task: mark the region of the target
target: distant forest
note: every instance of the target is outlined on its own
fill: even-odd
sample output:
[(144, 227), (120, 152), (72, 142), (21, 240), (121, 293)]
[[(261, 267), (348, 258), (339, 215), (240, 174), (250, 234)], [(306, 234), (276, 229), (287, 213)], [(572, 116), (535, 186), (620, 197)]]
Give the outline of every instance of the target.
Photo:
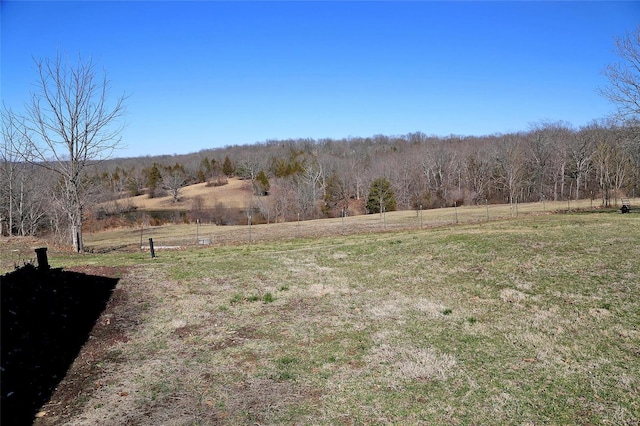
[[(636, 196), (640, 188), (640, 129), (632, 125), (619, 126), (603, 122), (594, 122), (577, 130), (565, 122), (541, 122), (522, 132), (475, 137), (459, 136), (437, 137), (418, 132), (397, 136), (378, 135), (364, 138), (271, 140), (253, 144), (203, 150), (192, 154), (109, 159), (92, 167), (84, 178), (92, 189), (83, 211), (86, 216), (96, 215), (95, 206), (106, 201), (145, 194), (149, 197), (172, 195), (175, 202), (180, 202), (182, 187), (204, 181), (212, 185), (223, 185), (228, 177), (238, 177), (250, 181), (256, 198), (270, 199), (269, 203), (256, 203), (256, 211), (272, 221), (283, 221), (377, 212), (381, 207), (388, 210), (427, 209), (451, 206), (592, 198), (604, 206), (616, 204), (619, 198)], [(65, 215), (57, 208), (59, 185), (38, 167), (4, 160), (0, 165), (3, 181), (0, 197), (0, 213), (4, 221), (3, 234), (33, 235), (43, 232), (65, 232)]]

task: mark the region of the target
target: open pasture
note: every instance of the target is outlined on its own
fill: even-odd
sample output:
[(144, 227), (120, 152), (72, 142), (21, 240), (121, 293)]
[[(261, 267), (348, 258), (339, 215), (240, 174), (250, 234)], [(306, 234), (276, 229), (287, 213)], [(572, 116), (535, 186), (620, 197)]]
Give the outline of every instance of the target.
[[(145, 226), (115, 229), (85, 235), (85, 245), (87, 249), (98, 252), (117, 251), (136, 251), (141, 247), (148, 248), (149, 238), (153, 238), (155, 246), (164, 247), (185, 247), (199, 245), (198, 241), (217, 246), (241, 244), (263, 241), (281, 241), (302, 238), (315, 238), (334, 235), (348, 235), (425, 229), (460, 224), (476, 223), (506, 219), (515, 219), (530, 215), (542, 215), (558, 212), (584, 211), (588, 210), (603, 211), (598, 208), (599, 200), (571, 200), (573, 201), (526, 203), (507, 205), (490, 205), (466, 206), (416, 211), (396, 211), (383, 214), (359, 215), (340, 218), (309, 220), (298, 222), (272, 223), (249, 226), (248, 216), (246, 224), (234, 226), (218, 226), (209, 223), (154, 226)], [(633, 199), (634, 206), (640, 203), (640, 199)], [(607, 212), (612, 213), (616, 208), (610, 208)]]
[(640, 413), (640, 217), (608, 212), (538, 216), (430, 229), (287, 240), (161, 252), (154, 260), (146, 253), (115, 252), (80, 256), (53, 253), (52, 266), (124, 265), (113, 298), (94, 329), (93, 335), (50, 402), (42, 408), (38, 424), (547, 424), (638, 424)]
[(206, 183), (200, 183), (187, 186), (180, 189), (179, 197), (180, 201), (176, 203), (171, 195), (167, 195), (153, 198), (149, 198), (147, 194), (117, 200), (116, 202), (121, 204), (134, 206), (140, 210), (180, 210), (191, 209), (196, 203), (203, 208), (214, 208), (216, 204), (221, 203), (230, 208), (245, 209), (250, 203), (252, 194), (251, 181), (234, 178), (229, 178), (227, 184), (220, 186), (210, 186)]

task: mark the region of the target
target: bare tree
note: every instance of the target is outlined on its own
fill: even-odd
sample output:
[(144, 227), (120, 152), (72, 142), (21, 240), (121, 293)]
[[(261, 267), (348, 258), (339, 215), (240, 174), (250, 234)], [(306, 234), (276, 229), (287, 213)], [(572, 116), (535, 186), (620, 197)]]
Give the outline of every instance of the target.
[(0, 176), (2, 179), (0, 182), (0, 237), (2, 233), (3, 222), (6, 221), (7, 225), (8, 235), (12, 235), (14, 226), (15, 208), (15, 197), (17, 182), (24, 178), (23, 169), (19, 163), (20, 158), (16, 153), (14, 147), (20, 147), (23, 141), (17, 129), (15, 115), (9, 109), (3, 109), (1, 118), (2, 134), (2, 145), (0, 148)]
[(440, 207), (447, 204), (449, 200), (449, 194), (454, 186), (455, 177), (458, 176), (459, 163), (457, 158), (457, 154), (451, 142), (441, 142), (435, 146), (431, 145), (426, 148), (422, 165), (422, 171), (423, 175), (426, 180), (429, 191), (433, 196), (431, 203), (435, 207)]
[(320, 191), (324, 192), (325, 188), (323, 184), (325, 180), (322, 164), (314, 159), (314, 161), (306, 163), (299, 183), (299, 195), (301, 208), (301, 212), (305, 218), (309, 217), (316, 218), (317, 208), (317, 204), (320, 197), (318, 193)]
[(257, 155), (253, 156), (248, 155), (239, 161), (236, 167), (235, 174), (239, 177), (250, 180), (252, 184), (260, 170), (264, 169), (263, 161), (260, 161)]
[(567, 149), (568, 149), (569, 169), (567, 174), (570, 178), (575, 180), (575, 198), (579, 200), (581, 188), (587, 184), (589, 175), (594, 165), (594, 155), (598, 142), (605, 132), (601, 129), (597, 123), (593, 122), (588, 125), (583, 127), (568, 140)]
[(510, 205), (516, 201), (517, 194), (523, 184), (525, 172), (525, 159), (524, 150), (521, 141), (521, 135), (507, 135), (499, 140), (494, 147), (494, 153), (496, 161), (496, 169), (494, 173), (494, 179), (506, 194)]
[(543, 121), (531, 125), (531, 130), (526, 139), (525, 153), (531, 163), (532, 173), (532, 190), (538, 200), (547, 199), (552, 178), (549, 174), (550, 168), (554, 155), (557, 155), (563, 131), (569, 126), (562, 122), (547, 122)]
[(598, 164), (597, 175), (598, 181), (603, 194), (603, 202), (608, 206), (612, 196), (615, 204), (621, 194), (621, 189), (625, 184), (629, 178), (632, 165), (632, 159), (625, 147), (623, 135), (616, 135), (616, 131), (621, 134), (621, 130), (615, 129), (608, 129), (608, 132), (602, 132), (602, 136), (599, 139), (600, 142), (596, 148), (594, 156)]
[(85, 60), (79, 56), (76, 64), (59, 55), (54, 59), (37, 60), (36, 65), (38, 73), (37, 88), (26, 108), (26, 113), (22, 120), (23, 134), (27, 141), (26, 148), (21, 154), (25, 160), (51, 171), (60, 179), (61, 204), (68, 218), (73, 248), (79, 252), (83, 251), (82, 233), (83, 211), (87, 202), (86, 196), (92, 181), (85, 176), (87, 167), (111, 156), (121, 140), (125, 96), (117, 97), (113, 103), (109, 104), (109, 91), (110, 85), (105, 72), (101, 78), (96, 73), (96, 65), (91, 59)]
[(637, 26), (634, 32), (628, 33), (623, 37), (616, 39), (616, 52), (622, 61), (607, 66), (603, 72), (609, 81), (609, 85), (603, 89), (601, 89), (601, 93), (616, 105), (617, 111), (617, 118), (625, 120), (636, 120), (640, 118), (640, 26)]
[(43, 173), (35, 167), (29, 164), (22, 164), (25, 168), (25, 178), (20, 180), (19, 195), (16, 212), (16, 224), (20, 235), (36, 235), (42, 226), (44, 221), (51, 210), (51, 206), (47, 204), (46, 200), (50, 187), (48, 182), (49, 178), (48, 173)]
[(416, 207), (420, 204), (421, 195), (417, 189), (424, 182), (421, 178), (421, 166), (419, 149), (415, 147), (405, 147), (403, 151), (391, 153), (385, 153), (382, 157), (380, 162), (385, 166), (384, 172), (379, 174), (388, 177), (394, 191), (399, 209), (410, 209)]
[(169, 191), (172, 196), (172, 199), (174, 203), (178, 202), (180, 198), (180, 191), (187, 183), (187, 176), (183, 166), (180, 164), (176, 163), (173, 167), (169, 166), (163, 168), (161, 172), (162, 178), (163, 189)]
[(278, 222), (278, 217), (282, 223), (283, 222), (295, 219), (297, 214), (299, 218), (300, 210), (298, 203), (298, 192), (296, 183), (289, 179), (282, 178), (277, 179), (277, 183), (274, 187), (271, 194), (273, 198), (274, 222)]
[(477, 150), (477, 152), (471, 152), (467, 154), (464, 165), (465, 169), (465, 175), (467, 182), (467, 187), (470, 193), (470, 202), (477, 205), (480, 202), (485, 200), (488, 196), (492, 167), (489, 156), (482, 150)]
[(639, 193), (640, 185), (640, 129), (632, 126), (621, 128), (621, 136), (624, 142), (625, 148), (628, 154), (630, 161), (629, 187), (628, 190), (634, 197)]

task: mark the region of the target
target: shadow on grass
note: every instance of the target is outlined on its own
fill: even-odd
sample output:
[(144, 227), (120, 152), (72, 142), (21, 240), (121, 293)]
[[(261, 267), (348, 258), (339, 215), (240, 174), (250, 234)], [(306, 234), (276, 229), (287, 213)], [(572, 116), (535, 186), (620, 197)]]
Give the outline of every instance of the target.
[(119, 279), (63, 271), (58, 269), (41, 272), (31, 265), (0, 277), (1, 305), (1, 425), (31, 425), (37, 410), (48, 401), (57, 385), (63, 378), (89, 336), (96, 321), (106, 306)]

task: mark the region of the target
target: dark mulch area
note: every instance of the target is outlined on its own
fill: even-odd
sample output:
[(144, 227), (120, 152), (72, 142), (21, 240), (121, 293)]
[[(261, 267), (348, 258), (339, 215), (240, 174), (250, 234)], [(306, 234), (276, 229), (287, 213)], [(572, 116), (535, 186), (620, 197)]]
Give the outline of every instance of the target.
[(106, 306), (119, 279), (57, 269), (40, 271), (30, 264), (22, 268), (0, 277), (1, 305), (1, 425), (31, 425), (38, 409), (49, 400), (55, 388), (64, 377), (89, 335), (94, 325)]

